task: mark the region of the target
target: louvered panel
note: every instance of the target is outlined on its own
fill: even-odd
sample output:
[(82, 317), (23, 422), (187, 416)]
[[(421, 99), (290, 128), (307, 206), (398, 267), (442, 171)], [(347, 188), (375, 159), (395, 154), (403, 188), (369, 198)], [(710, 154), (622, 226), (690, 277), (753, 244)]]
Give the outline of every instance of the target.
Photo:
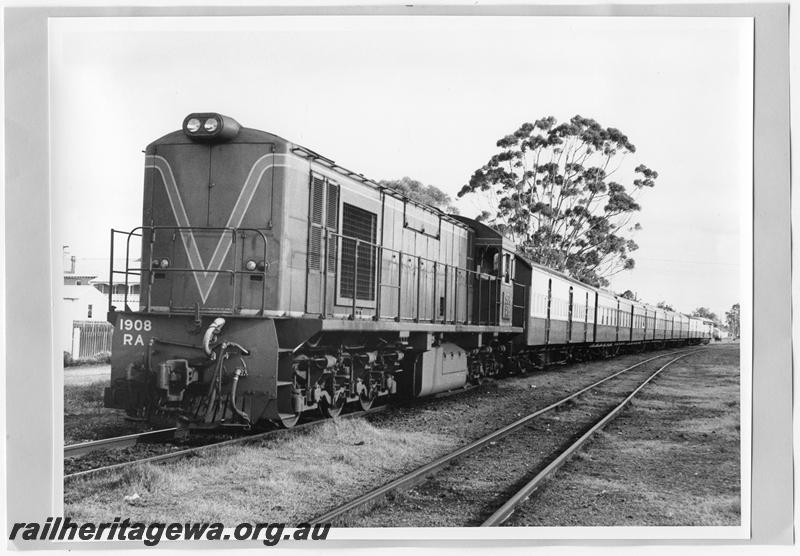
[(308, 258), (308, 267), (312, 270), (320, 270), (320, 264), (322, 236), (322, 229), (316, 226), (312, 226), (310, 230)]
[(324, 189), (324, 181), (321, 177), (313, 176), (312, 181), (311, 219), (312, 223), (321, 225), (323, 223)]
[[(338, 214), (339, 192), (339, 186), (332, 182), (328, 182), (327, 187), (326, 227), (334, 233), (338, 231)], [(335, 272), (337, 259), (337, 242), (333, 240), (328, 242), (327, 259), (328, 272)]]
[(308, 268), (311, 270), (320, 270), (321, 264), (322, 230), (320, 227), (323, 222), (324, 198), (324, 179), (318, 176), (312, 175), (310, 207), (310, 215), (311, 225), (309, 231), (308, 260)]
[[(356, 239), (371, 243), (375, 242), (377, 215), (370, 212), (348, 204), (343, 204), (342, 235), (346, 237), (342, 242), (342, 256), (340, 288), (340, 296), (352, 298), (354, 291), (357, 299), (368, 300), (375, 300), (375, 274), (376, 270), (375, 249), (371, 244), (361, 244), (356, 248)], [(355, 277), (357, 267), (357, 282)]]
[(338, 211), (339, 187), (336, 183), (328, 182), (327, 187), (327, 202), (326, 225), (328, 228), (334, 231), (338, 228)]

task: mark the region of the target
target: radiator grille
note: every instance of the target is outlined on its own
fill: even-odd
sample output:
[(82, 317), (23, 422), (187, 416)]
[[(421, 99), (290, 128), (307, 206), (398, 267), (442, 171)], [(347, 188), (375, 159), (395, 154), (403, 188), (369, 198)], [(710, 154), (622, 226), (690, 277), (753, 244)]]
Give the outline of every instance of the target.
[(375, 248), (368, 244), (360, 244), (356, 250), (356, 239), (375, 244), (376, 234), (376, 224), (377, 216), (373, 213), (345, 203), (343, 207), (342, 230), (342, 244), (340, 292), (340, 296), (353, 299), (354, 281), (356, 281), (355, 290), (356, 299), (375, 300), (375, 279), (376, 265)]

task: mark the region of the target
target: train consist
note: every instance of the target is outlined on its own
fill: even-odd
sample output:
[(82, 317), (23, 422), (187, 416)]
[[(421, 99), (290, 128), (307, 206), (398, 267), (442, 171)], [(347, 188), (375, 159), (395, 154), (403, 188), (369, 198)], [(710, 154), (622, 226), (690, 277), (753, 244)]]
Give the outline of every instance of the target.
[(292, 428), (306, 411), (317, 410), (334, 417), (350, 402), (367, 410), (377, 399), (390, 396), (421, 397), (461, 387), (506, 372), (526, 372), (554, 362), (670, 345), (707, 343), (712, 333), (703, 321), (615, 296), (528, 261), (504, 237), (483, 224), (412, 201), (308, 149), (266, 132), (246, 128), (218, 113), (199, 113), (186, 116), (181, 129), (156, 140), (146, 148), (142, 225), (128, 232), (111, 231), (111, 260), (125, 246), (124, 268), (111, 267), (111, 283), (140, 283), (139, 308), (114, 307), (109, 294), (109, 320), (114, 326), (111, 385), (105, 392), (105, 407), (125, 409), (130, 419), (176, 422), (185, 429), (247, 429), (267, 421)]

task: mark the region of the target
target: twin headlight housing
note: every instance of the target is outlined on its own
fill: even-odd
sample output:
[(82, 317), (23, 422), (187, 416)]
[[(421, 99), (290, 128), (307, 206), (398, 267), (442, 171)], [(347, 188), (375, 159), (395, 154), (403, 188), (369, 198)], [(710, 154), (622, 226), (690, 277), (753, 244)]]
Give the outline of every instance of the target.
[(264, 260), (256, 262), (256, 261), (252, 259), (248, 259), (245, 264), (245, 270), (252, 272), (258, 270), (256, 271), (263, 272), (266, 266)]
[(231, 118), (217, 113), (191, 113), (184, 120), (182, 128), (186, 136), (195, 141), (208, 142), (221, 142), (228, 141), (234, 138), (238, 135), (241, 125)]

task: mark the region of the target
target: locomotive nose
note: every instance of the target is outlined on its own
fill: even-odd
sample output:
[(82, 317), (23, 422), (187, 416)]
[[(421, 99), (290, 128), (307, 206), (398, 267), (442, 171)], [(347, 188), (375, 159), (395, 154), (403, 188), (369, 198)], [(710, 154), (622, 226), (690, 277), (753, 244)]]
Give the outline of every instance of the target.
[(194, 141), (201, 142), (223, 142), (232, 140), (237, 136), (241, 127), (239, 123), (232, 118), (216, 113), (192, 113), (185, 118), (182, 127), (185, 135)]

